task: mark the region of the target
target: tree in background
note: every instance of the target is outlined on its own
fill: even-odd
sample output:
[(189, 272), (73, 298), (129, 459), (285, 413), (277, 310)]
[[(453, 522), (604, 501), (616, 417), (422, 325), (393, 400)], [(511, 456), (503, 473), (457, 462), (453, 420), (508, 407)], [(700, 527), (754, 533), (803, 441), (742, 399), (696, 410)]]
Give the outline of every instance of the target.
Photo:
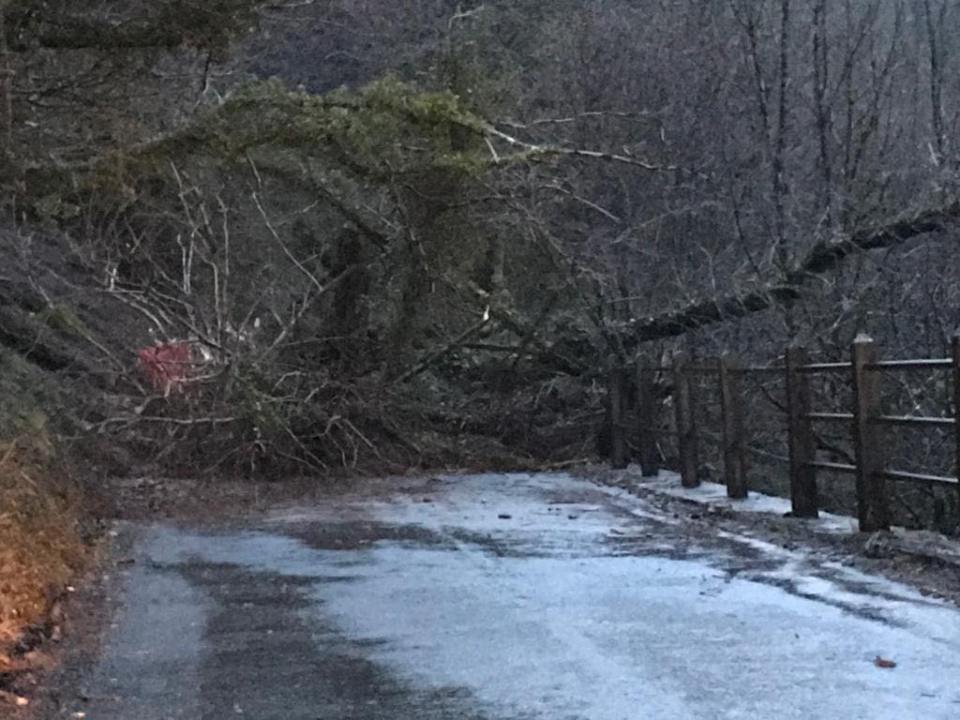
[[(957, 254), (947, 252), (956, 217), (956, 150), (949, 142), (960, 105), (956, 56), (947, 41), (960, 18), (944, 0), (651, 2), (459, 3), (435, 0), (401, 3), (369, 2), (130, 6), (92, 3), (80, 17), (75, 5), (7, 6), (4, 59), (17, 71), (8, 82), (19, 215), (64, 231), (104, 288), (142, 319), (141, 332), (198, 342), (214, 359), (206, 394), (193, 395), (174, 423), (151, 420), (179, 437), (191, 437), (189, 419), (213, 422), (225, 452), (240, 438), (249, 450), (270, 445), (314, 468), (341, 463), (388, 442), (421, 448), (400, 430), (422, 421), (547, 448), (586, 446), (598, 399), (596, 382), (608, 358), (664, 357), (680, 350), (711, 354), (731, 348), (765, 362), (797, 339), (835, 357), (861, 329), (900, 344), (905, 354), (939, 354), (956, 325)], [(105, 418), (110, 426), (142, 421), (145, 413)]]

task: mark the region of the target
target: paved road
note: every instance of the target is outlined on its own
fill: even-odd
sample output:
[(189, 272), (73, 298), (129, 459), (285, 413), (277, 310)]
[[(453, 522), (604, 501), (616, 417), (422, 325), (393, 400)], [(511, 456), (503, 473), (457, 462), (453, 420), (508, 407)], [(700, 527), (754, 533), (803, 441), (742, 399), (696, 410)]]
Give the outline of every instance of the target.
[[(85, 680), (88, 701), (72, 709), (93, 720), (203, 719), (328, 720), (363, 718), (390, 720), (603, 720), (743, 718), (944, 719), (960, 718), (960, 613), (901, 586), (743, 536), (699, 537), (678, 520), (639, 499), (564, 476), (490, 476), (409, 481), (403, 489), (383, 484), (315, 507), (286, 507), (234, 530), (190, 530), (161, 525), (135, 528), (134, 560), (122, 581), (123, 606), (107, 637), (102, 659)], [(895, 670), (875, 667), (877, 655), (897, 660)]]

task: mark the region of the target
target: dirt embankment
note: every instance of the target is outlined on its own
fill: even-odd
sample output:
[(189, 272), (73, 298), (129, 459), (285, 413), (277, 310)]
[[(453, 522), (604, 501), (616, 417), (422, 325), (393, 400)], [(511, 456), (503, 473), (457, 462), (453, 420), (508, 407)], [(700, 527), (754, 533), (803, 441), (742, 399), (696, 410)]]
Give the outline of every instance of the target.
[(0, 717), (8, 705), (29, 694), (37, 666), (45, 664), (40, 648), (44, 640), (58, 635), (62, 618), (61, 599), (91, 557), (91, 542), (96, 533), (85, 490), (67, 471), (66, 438), (75, 437), (87, 398), (96, 396), (97, 351), (88, 338), (93, 328), (106, 325), (105, 313), (91, 296), (77, 297), (74, 289), (83, 279), (84, 269), (71, 266), (65, 239), (31, 233), (0, 223), (0, 370)]
[(62, 618), (62, 599), (75, 579), (92, 557), (92, 541), (97, 533), (91, 525), (85, 494), (57, 468), (51, 445), (43, 433), (20, 436), (16, 441), (0, 442), (0, 706), (25, 704), (37, 677), (35, 672), (47, 663), (41, 647), (46, 640), (58, 640)]

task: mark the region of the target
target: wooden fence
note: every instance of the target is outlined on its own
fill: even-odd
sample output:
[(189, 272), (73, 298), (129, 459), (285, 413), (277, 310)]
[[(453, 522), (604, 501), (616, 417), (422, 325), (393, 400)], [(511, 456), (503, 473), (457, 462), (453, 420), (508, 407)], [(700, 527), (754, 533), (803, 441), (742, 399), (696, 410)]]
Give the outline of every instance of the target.
[[(785, 380), (790, 495), (793, 517), (816, 517), (818, 513), (818, 470), (854, 476), (860, 530), (867, 532), (890, 528), (889, 480), (960, 487), (960, 336), (953, 338), (951, 358), (880, 361), (874, 341), (861, 336), (852, 344), (849, 362), (812, 362), (805, 348), (788, 348), (781, 363), (773, 367), (746, 367), (729, 356), (706, 362), (690, 363), (678, 358), (670, 368), (612, 366), (609, 381), (611, 440), (610, 460), (615, 468), (626, 468), (632, 445), (645, 477), (658, 474), (660, 460), (657, 435), (667, 431), (676, 435), (679, 470), (684, 488), (700, 484), (700, 443), (703, 433), (695, 407), (695, 386), (691, 378), (705, 375), (716, 383), (720, 400), (721, 433), (719, 438), (727, 493), (731, 498), (744, 499), (748, 491), (747, 473), (748, 437), (743, 389), (743, 379), (749, 375), (778, 374)], [(953, 459), (956, 475), (947, 477), (913, 472), (889, 467), (885, 434), (890, 427), (952, 428), (956, 448)], [(947, 417), (885, 414), (882, 409), (883, 383), (885, 374), (918, 371), (943, 371), (951, 373), (953, 416)], [(821, 412), (812, 406), (811, 377), (829, 373), (847, 375), (853, 391), (853, 402), (848, 412)], [(855, 461), (849, 464), (819, 460), (815, 424), (844, 424), (850, 429)], [(659, 427), (658, 373), (672, 377), (674, 429), (666, 431)], [(635, 406), (637, 422), (632, 428), (627, 421), (627, 405)]]

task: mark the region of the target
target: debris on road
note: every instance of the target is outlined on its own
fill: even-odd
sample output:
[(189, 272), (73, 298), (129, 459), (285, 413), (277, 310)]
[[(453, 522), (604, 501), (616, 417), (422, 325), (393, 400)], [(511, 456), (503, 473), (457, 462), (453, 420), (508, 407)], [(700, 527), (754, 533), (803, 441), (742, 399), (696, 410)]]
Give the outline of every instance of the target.
[(0, 701), (18, 707), (25, 707), (29, 705), (29, 699), (25, 697), (11, 693), (6, 691), (0, 690)]

